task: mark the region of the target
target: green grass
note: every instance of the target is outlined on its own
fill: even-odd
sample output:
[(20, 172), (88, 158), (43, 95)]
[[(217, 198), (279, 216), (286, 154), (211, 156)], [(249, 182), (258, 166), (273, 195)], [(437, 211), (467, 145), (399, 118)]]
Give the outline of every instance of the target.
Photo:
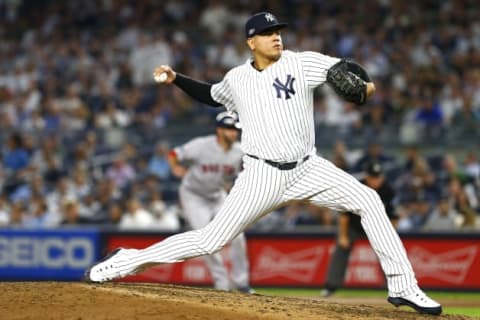
[[(479, 306), (471, 307), (462, 307), (443, 305), (444, 314), (465, 315), (480, 318), (480, 292), (454, 292), (432, 291), (427, 291), (428, 295), (434, 299), (439, 300), (451, 300), (464, 301)], [(321, 289), (307, 289), (285, 288), (255, 288), (256, 291), (261, 294), (276, 296), (316, 297), (319, 297)], [(369, 290), (341, 289), (334, 296), (341, 298), (357, 298), (362, 297), (386, 299), (387, 295), (387, 290)]]
[(445, 307), (445, 314), (460, 315), (465, 315), (469, 316), (476, 317), (480, 318), (480, 308), (470, 307), (471, 308), (463, 307)]

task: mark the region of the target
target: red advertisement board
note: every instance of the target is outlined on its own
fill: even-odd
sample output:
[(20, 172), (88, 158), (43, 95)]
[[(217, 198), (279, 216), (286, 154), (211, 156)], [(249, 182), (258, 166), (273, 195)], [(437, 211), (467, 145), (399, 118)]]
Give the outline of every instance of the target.
[[(249, 236), (248, 241), (248, 248), (250, 263), (251, 286), (312, 286), (319, 287), (323, 285), (334, 244), (334, 238), (300, 237), (279, 236), (275, 237), (261, 237)], [(442, 239), (432, 238), (407, 238), (403, 240), (420, 285), (427, 288), (480, 289), (480, 269), (480, 240), (467, 238)], [(181, 263), (160, 265), (148, 269), (142, 273), (133, 277), (126, 278), (125, 281), (155, 282), (198, 285), (208, 285), (212, 283), (206, 266), (201, 258), (195, 258)], [(356, 243), (351, 255), (345, 283), (346, 287), (364, 287), (375, 288), (384, 286), (384, 276), (375, 254), (366, 240), (361, 240)], [(109, 251), (119, 246), (135, 248), (143, 248), (162, 239), (160, 236), (148, 236), (113, 234), (106, 238)], [(227, 246), (221, 253), (229, 268), (230, 262)]]

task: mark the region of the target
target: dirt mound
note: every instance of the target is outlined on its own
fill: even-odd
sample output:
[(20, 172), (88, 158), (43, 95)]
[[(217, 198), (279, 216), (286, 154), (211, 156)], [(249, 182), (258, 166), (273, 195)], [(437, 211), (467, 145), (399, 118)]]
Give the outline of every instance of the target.
[[(0, 314), (2, 319), (86, 319), (90, 320), (103, 319), (139, 319), (143, 320), (156, 319), (168, 320), (191, 319), (197, 320), (210, 319), (222, 320), (233, 319), (300, 319), (304, 320), (313, 319), (419, 319), (430, 318), (402, 309), (386, 306), (375, 306), (358, 303), (344, 303), (313, 299), (256, 295), (217, 291), (210, 289), (148, 284), (109, 283), (100, 285), (80, 283), (54, 282), (9, 282), (0, 284)], [(441, 319), (474, 319), (470, 317), (445, 315)]]

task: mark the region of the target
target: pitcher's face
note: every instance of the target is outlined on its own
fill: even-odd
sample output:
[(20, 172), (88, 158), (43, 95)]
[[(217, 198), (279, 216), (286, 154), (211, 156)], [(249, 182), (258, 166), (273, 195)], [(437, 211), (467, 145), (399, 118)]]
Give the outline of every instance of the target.
[(274, 30), (269, 30), (262, 33), (256, 35), (252, 37), (247, 40), (247, 44), (254, 54), (255, 56), (259, 56), (265, 58), (269, 60), (277, 61), (281, 56), (283, 49), (283, 45), (280, 30)]

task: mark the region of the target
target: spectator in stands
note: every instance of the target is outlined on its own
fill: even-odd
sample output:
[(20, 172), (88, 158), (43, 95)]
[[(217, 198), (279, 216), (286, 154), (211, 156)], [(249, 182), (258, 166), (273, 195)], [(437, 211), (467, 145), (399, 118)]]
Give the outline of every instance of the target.
[(139, 158), (139, 154), (138, 147), (132, 143), (128, 142), (124, 143), (123, 143), (120, 149), (120, 155), (124, 157), (125, 161), (126, 161), (131, 164), (135, 162), (135, 160)]
[(66, 175), (64, 168), (60, 162), (53, 156), (48, 155), (45, 159), (46, 163), (44, 164), (46, 165), (43, 172), (43, 177), (45, 181), (49, 184), (54, 184), (59, 181), (62, 177)]
[(369, 163), (376, 162), (380, 163), (384, 168), (385, 171), (389, 166), (393, 164), (394, 160), (393, 157), (385, 152), (383, 146), (379, 141), (371, 140), (368, 144), (364, 154), (356, 163), (354, 167), (354, 172), (360, 172), (364, 171)]
[(44, 179), (39, 175), (28, 176), (28, 183), (24, 183), (20, 185), (10, 194), (10, 198), (12, 202), (16, 202), (20, 201), (26, 203), (27, 203), (32, 199), (36, 197), (44, 197), (47, 191), (47, 187), (45, 186)]
[(90, 130), (85, 134), (83, 142), (84, 150), (85, 153), (88, 158), (91, 159), (99, 152), (100, 144), (99, 138), (96, 132), (92, 130)]
[(14, 202), (10, 207), (10, 213), (9, 226), (16, 227), (23, 227), (25, 217), (27, 213), (23, 203), (19, 202)]
[(44, 174), (44, 173), (49, 167), (49, 163), (52, 159), (59, 168), (63, 168), (63, 160), (62, 145), (58, 136), (52, 135), (48, 135), (38, 141), (37, 147), (34, 151), (32, 157), (31, 163), (40, 174)]
[(480, 108), (474, 105), (471, 97), (467, 97), (461, 109), (454, 113), (452, 124), (452, 127), (457, 128), (465, 135), (471, 135), (478, 136), (478, 128), (480, 125)]
[(151, 111), (147, 119), (149, 126), (155, 129), (161, 129), (167, 127), (171, 114), (170, 108), (172, 107), (169, 102), (164, 99), (160, 99), (162, 96), (158, 96), (156, 103), (152, 107)]
[(109, 218), (107, 222), (106, 221), (106, 225), (110, 226), (114, 226), (117, 227), (120, 223), (125, 210), (120, 202), (112, 202), (108, 210), (109, 214)]
[(334, 165), (343, 170), (348, 172), (350, 170), (350, 166), (347, 161), (347, 158), (345, 153), (345, 149), (346, 149), (345, 145), (342, 140), (342, 142), (336, 142), (334, 148), (332, 158), (331, 160)]
[(88, 175), (87, 171), (81, 168), (74, 169), (71, 185), (71, 190), (77, 199), (82, 199), (92, 192), (92, 186), (90, 181)]
[(443, 195), (440, 199), (436, 206), (428, 218), (423, 227), (424, 230), (433, 231), (452, 231), (458, 229), (459, 225), (458, 221), (459, 215), (454, 209), (450, 207), (449, 199), (448, 195)]
[(444, 122), (447, 127), (451, 126), (453, 116), (460, 110), (461, 110), (465, 102), (464, 92), (460, 86), (460, 76), (454, 73), (452, 73), (447, 76), (446, 80), (446, 84), (442, 91), (441, 97), (439, 102), (444, 116)]
[(384, 132), (385, 129), (388, 124), (388, 118), (387, 109), (385, 105), (380, 103), (375, 103), (369, 110), (368, 112), (364, 112), (363, 117), (363, 127), (366, 132), (368, 136), (381, 136)]
[(68, 156), (70, 157), (66, 162), (74, 167), (80, 166), (81, 167), (88, 167), (89, 163), (91, 160), (91, 158), (88, 152), (89, 152), (87, 145), (84, 141), (80, 141), (75, 145), (71, 149), (71, 154)]
[(397, 229), (400, 231), (411, 231), (420, 230), (423, 226), (428, 218), (432, 210), (432, 205), (433, 201), (431, 201), (423, 190), (419, 190), (414, 193), (411, 193), (405, 196), (401, 200), (401, 204), (397, 208), (398, 220)]
[(76, 201), (78, 200), (69, 199), (64, 202), (61, 207), (62, 215), (63, 219), (61, 223), (63, 225), (78, 225), (85, 224), (89, 223), (89, 221), (81, 216), (80, 211), (80, 206), (79, 202)]
[(354, 134), (360, 132), (363, 126), (362, 116), (359, 110), (358, 111), (354, 104), (350, 103), (343, 103), (343, 108), (341, 112), (342, 114), (339, 120), (336, 125), (338, 129), (339, 134), (344, 135), (342, 136)]
[(421, 100), (416, 113), (415, 118), (416, 122), (420, 125), (423, 130), (424, 138), (429, 139), (435, 139), (440, 138), (443, 132), (442, 127), (444, 122), (442, 110), (439, 104), (431, 97), (426, 96)]
[(450, 153), (446, 153), (443, 159), (442, 167), (439, 173), (439, 177), (443, 183), (448, 183), (449, 180), (453, 178), (457, 178), (463, 183), (467, 182), (468, 177), (466, 173), (458, 164), (456, 157)]
[(23, 226), (30, 228), (42, 228), (53, 227), (57, 226), (56, 221), (53, 221), (52, 217), (48, 209), (48, 207), (44, 199), (40, 197), (34, 197), (31, 202), (29, 209), (30, 213), (24, 217)]
[(69, 201), (76, 201), (75, 194), (71, 191), (70, 180), (66, 177), (62, 177), (55, 185), (53, 190), (46, 195), (46, 201), (48, 206), (48, 210), (52, 213), (52, 216), (54, 216), (54, 220), (60, 223), (64, 217), (62, 215), (62, 208), (63, 204)]
[(210, 34), (216, 38), (220, 38), (229, 23), (233, 20), (233, 16), (226, 4), (219, 0), (209, 0), (206, 7), (206, 10), (203, 10), (200, 17), (200, 25), (205, 28), (207, 28)]
[(149, 33), (143, 32), (139, 34), (138, 43), (132, 48), (129, 61), (132, 68), (132, 76), (133, 84), (137, 86), (144, 86), (152, 83), (152, 77), (151, 70), (162, 63), (166, 63), (169, 64), (172, 60), (172, 55), (170, 46), (165, 41), (159, 32), (155, 33), (155, 37)]
[(347, 146), (343, 140), (336, 140), (333, 149), (332, 162), (338, 167), (348, 172), (350, 172), (361, 156), (362, 156), (361, 151), (357, 150), (350, 150)]
[(418, 146), (414, 144), (409, 144), (411, 145), (406, 146), (405, 151), (404, 149), (405, 155), (404, 163), (403, 165), (405, 170), (408, 171), (412, 171), (415, 165), (419, 161), (425, 161), (425, 160), (421, 154), (419, 153)]
[(422, 229), (432, 211), (432, 201), (428, 197), (426, 193), (422, 191), (418, 191), (414, 196), (409, 208), (411, 211), (409, 214), (409, 218), (411, 225), (411, 230), (418, 230)]
[(106, 177), (112, 181), (118, 189), (122, 189), (128, 186), (128, 184), (134, 181), (136, 173), (134, 169), (125, 159), (124, 155), (117, 155), (110, 167), (106, 171)]
[(169, 145), (167, 141), (163, 140), (156, 145), (154, 153), (150, 159), (148, 165), (148, 172), (158, 177), (162, 181), (167, 181), (170, 177), (170, 169), (167, 158), (168, 153), (170, 149)]
[(107, 220), (106, 215), (101, 213), (101, 207), (94, 190), (92, 192), (84, 196), (80, 201), (80, 216), (84, 218), (93, 224), (97, 223), (99, 224), (103, 222), (103, 220)]
[(62, 116), (61, 111), (53, 97), (46, 97), (45, 100), (44, 113), (45, 127), (46, 131), (52, 132), (56, 132), (62, 129)]
[(117, 188), (115, 184), (112, 180), (106, 179), (102, 179), (97, 181), (94, 200), (91, 202), (95, 210), (90, 218), (98, 223), (104, 223), (108, 221), (109, 217), (108, 215), (110, 206), (114, 203), (122, 199), (123, 195), (119, 188)]
[(99, 111), (95, 116), (94, 122), (96, 128), (102, 129), (125, 128), (130, 124), (131, 120), (129, 115), (124, 111), (117, 107), (115, 101), (109, 100), (103, 110)]
[(119, 224), (119, 227), (123, 229), (146, 229), (150, 228), (155, 227), (155, 220), (152, 214), (144, 208), (138, 200), (132, 197), (126, 201), (126, 211), (123, 215)]
[(155, 224), (154, 228), (167, 231), (178, 231), (180, 228), (180, 222), (177, 210), (176, 210), (175, 206), (169, 206), (163, 201), (161, 193), (157, 191), (151, 193), (150, 199), (147, 205), (148, 210), (151, 212), (155, 219)]
[(0, 228), (7, 226), (10, 222), (10, 209), (7, 197), (4, 194), (0, 194)]
[(426, 197), (430, 198), (433, 202), (438, 198), (440, 191), (435, 173), (431, 170), (429, 164), (423, 157), (416, 157), (412, 164), (412, 170), (405, 172), (398, 177), (395, 183), (395, 187), (402, 196), (409, 200), (415, 199), (418, 193), (424, 193)]
[(28, 165), (30, 160), (30, 156), (26, 149), (24, 148), (22, 136), (18, 133), (14, 133), (9, 136), (7, 142), (6, 149), (3, 154), (3, 162), (5, 170), (11, 170), (14, 174), (18, 174), (21, 170), (26, 169)]
[(467, 175), (470, 180), (471, 178), (474, 182), (475, 181), (480, 179), (480, 164), (474, 151), (468, 151), (465, 157), (463, 165), (464, 170)]
[(454, 209), (461, 214), (462, 218), (460, 224), (462, 228), (472, 228), (476, 226), (476, 213), (472, 206), (467, 193), (463, 187), (461, 180), (457, 177), (452, 177), (448, 184), (448, 189), (450, 196), (449, 200)]
[(67, 86), (65, 95), (60, 97), (56, 101), (57, 105), (60, 111), (63, 116), (64, 129), (70, 131), (78, 131), (86, 129), (87, 125), (87, 121), (89, 117), (89, 112), (80, 96), (80, 89), (78, 84), (71, 84)]

